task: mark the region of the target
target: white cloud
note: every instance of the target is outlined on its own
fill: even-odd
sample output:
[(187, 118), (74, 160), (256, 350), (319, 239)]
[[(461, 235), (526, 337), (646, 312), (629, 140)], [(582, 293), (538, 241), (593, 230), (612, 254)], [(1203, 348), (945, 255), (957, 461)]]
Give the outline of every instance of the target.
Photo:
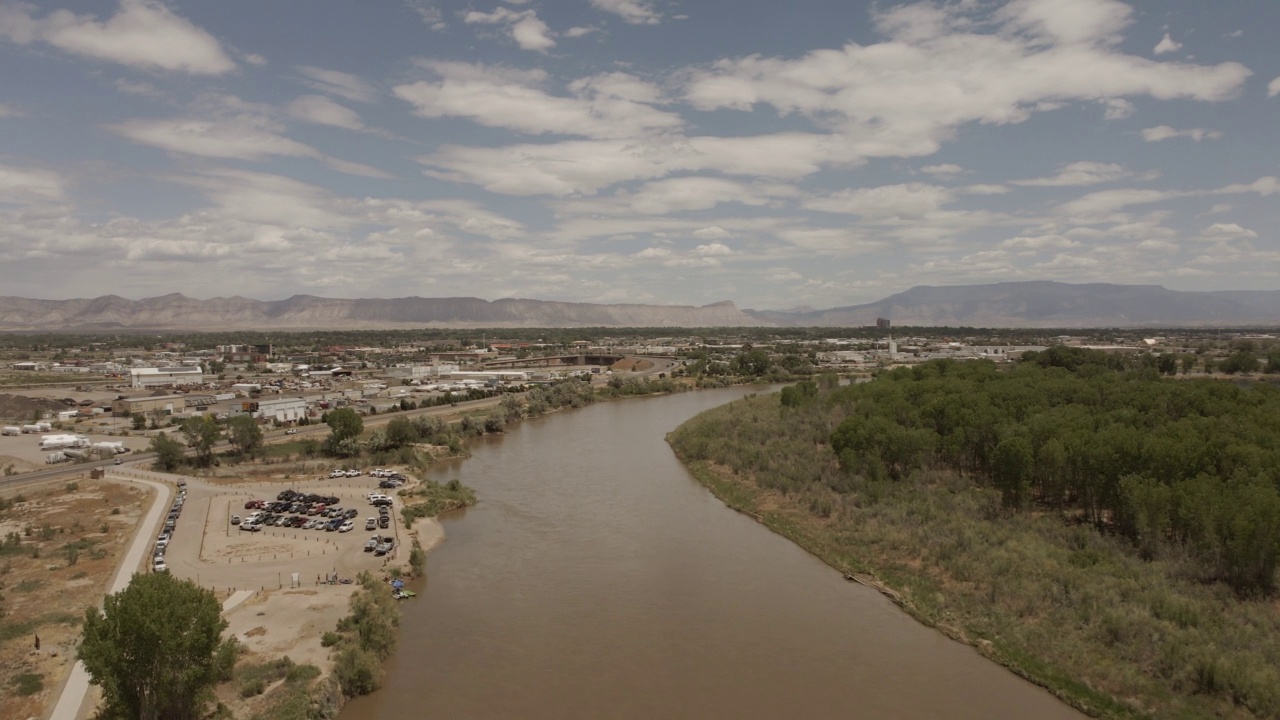
[(519, 47), (526, 50), (544, 51), (556, 45), (550, 34), (549, 27), (539, 19), (534, 10), (514, 11), (509, 8), (500, 6), (491, 12), (469, 11), (462, 16), (465, 24), (498, 24), (507, 26), (509, 34)]
[(728, 246), (722, 243), (716, 242), (707, 244), (699, 245), (694, 249), (694, 253), (701, 256), (724, 256), (733, 254), (733, 250)]
[(1104, 118), (1108, 120), (1116, 120), (1125, 119), (1131, 116), (1136, 112), (1136, 108), (1132, 102), (1122, 98), (1108, 98), (1101, 101), (1105, 108)]
[(928, 165), (920, 168), (921, 172), (931, 175), (940, 179), (951, 179), (967, 173), (965, 169), (957, 164), (949, 164)]
[(1268, 97), (1275, 97), (1280, 94), (1280, 76), (1278, 76), (1268, 84)]
[(252, 65), (259, 66), (264, 66), (269, 63), (265, 56), (255, 53), (246, 53), (243, 57), (246, 62)]
[(1005, 186), (997, 184), (974, 184), (959, 188), (959, 192), (976, 195), (996, 195), (1009, 193), (1010, 189)]
[(537, 70), (520, 70), (452, 62), (425, 62), (422, 66), (437, 76), (437, 80), (398, 85), (392, 90), (397, 96), (413, 105), (415, 114), (428, 118), (455, 116), (469, 118), (481, 124), (532, 134), (560, 134), (599, 138), (631, 137), (678, 127), (684, 122), (679, 115), (653, 107), (664, 99), (658, 86), (623, 73), (611, 73), (579, 79), (568, 86), (571, 95), (552, 95), (542, 88), (548, 81), (547, 73)]
[(1160, 42), (1153, 48), (1153, 54), (1158, 55), (1169, 53), (1176, 52), (1182, 48), (1182, 44), (1174, 41), (1171, 37), (1169, 33), (1165, 33)]
[(1063, 215), (1090, 220), (1094, 220), (1131, 206), (1148, 204), (1186, 197), (1214, 196), (1255, 193), (1264, 197), (1280, 192), (1280, 179), (1268, 175), (1249, 184), (1233, 184), (1214, 189), (1192, 191), (1141, 189), (1128, 188), (1095, 192), (1057, 206), (1057, 211)]
[(306, 144), (291, 139), (281, 134), (285, 126), (273, 117), (270, 107), (245, 102), (232, 96), (208, 95), (201, 97), (192, 108), (193, 114), (184, 117), (157, 119), (136, 119), (109, 126), (108, 129), (137, 143), (176, 153), (206, 157), (257, 161), (277, 156), (314, 158), (341, 172), (369, 177), (389, 177), (385, 172), (369, 166), (331, 157)]
[(947, 188), (920, 183), (909, 183), (868, 188), (847, 189), (823, 197), (806, 200), (803, 204), (806, 208), (828, 212), (854, 214), (870, 220), (917, 218), (940, 209), (954, 199), (953, 192)]
[(659, 24), (662, 15), (654, 10), (652, 2), (645, 0), (590, 0), (592, 6), (602, 11), (620, 16), (628, 24), (648, 25)]
[[(1218, 101), (1236, 97), (1251, 71), (1237, 62), (1209, 65), (1158, 62), (1121, 52), (1116, 43), (1131, 13), (1127, 5), (1111, 0), (1082, 0), (1065, 4), (1055, 0), (1017, 0), (992, 15), (986, 14), (988, 4), (973, 2), (897, 6), (874, 16), (878, 29), (890, 38), (872, 46), (850, 43), (839, 49), (822, 49), (794, 59), (753, 56), (718, 61), (709, 68), (687, 71), (684, 96), (698, 109), (752, 111), (769, 104), (781, 115), (800, 115), (842, 137), (855, 157), (909, 157), (933, 154), (964, 124), (975, 122), (998, 125), (1023, 122), (1033, 114), (1074, 101), (1107, 102), (1113, 116), (1129, 109), (1116, 101), (1132, 96)], [(994, 33), (974, 31), (1001, 22)]]
[(296, 99), (288, 106), (287, 111), (290, 116), (296, 119), (311, 123), (334, 126), (359, 131), (366, 128), (356, 112), (324, 96), (314, 95), (305, 95)]
[(165, 5), (155, 0), (120, 0), (118, 11), (105, 22), (88, 15), (81, 16), (67, 10), (55, 11), (43, 18), (33, 17), (31, 5), (11, 4), (0, 6), (0, 36), (22, 45), (43, 42), (76, 55), (136, 67), (204, 75), (219, 75), (233, 70), (236, 66), (212, 35), (170, 11)]
[(1204, 139), (1210, 139), (1214, 140), (1221, 139), (1225, 135), (1220, 131), (1197, 128), (1182, 130), (1178, 130), (1166, 125), (1161, 125), (1156, 127), (1146, 128), (1141, 131), (1141, 135), (1146, 142), (1157, 142), (1177, 138), (1188, 138), (1198, 142)]
[(13, 117), (21, 116), (21, 113), (17, 109), (3, 103), (0, 103), (0, 118)]
[(297, 71), (302, 74), (304, 84), (316, 90), (341, 97), (354, 102), (369, 103), (376, 102), (378, 92), (374, 87), (357, 76), (339, 71), (329, 70), (312, 66), (297, 66)]
[(158, 98), (163, 94), (152, 84), (147, 82), (133, 81), (121, 78), (116, 80), (112, 85), (118, 90), (126, 94), (144, 97)]
[(1025, 186), (1061, 187), (1070, 186), (1081, 186), (1113, 181), (1127, 177), (1129, 173), (1119, 164), (1082, 161), (1068, 164), (1060, 168), (1058, 173), (1051, 177), (1010, 181), (1011, 184)]
[(599, 28), (592, 26), (576, 26), (568, 28), (563, 34), (566, 38), (576, 38), (584, 36), (591, 33), (598, 32)]
[(447, 28), (443, 13), (432, 0), (406, 0), (406, 5), (417, 14), (424, 24), (433, 30), (437, 31), (441, 31)]
[(64, 184), (61, 178), (55, 173), (45, 170), (33, 168), (23, 168), (0, 164), (0, 203), (27, 203), (58, 200), (63, 197)]
[(1203, 230), (1201, 234), (1203, 238), (1215, 240), (1222, 240), (1246, 238), (1254, 238), (1259, 237), (1255, 231), (1245, 228), (1235, 223), (1216, 223)]

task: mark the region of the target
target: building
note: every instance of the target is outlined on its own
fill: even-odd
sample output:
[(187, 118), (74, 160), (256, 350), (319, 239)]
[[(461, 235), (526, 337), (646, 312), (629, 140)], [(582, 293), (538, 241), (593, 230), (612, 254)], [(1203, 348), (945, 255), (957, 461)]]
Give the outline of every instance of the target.
[(879, 316), (876, 320), (876, 325), (877, 329), (884, 330), (889, 329), (891, 324), (889, 319), (885, 318), (879, 318)]
[(112, 401), (112, 414), (121, 417), (125, 417), (140, 413), (145, 415), (152, 412), (158, 412), (168, 414), (182, 413), (186, 408), (186, 396), (180, 395), (170, 395), (166, 396), (128, 398)]
[(166, 367), (162, 368), (150, 367), (134, 368), (130, 369), (131, 383), (132, 388), (140, 388), (174, 386), (202, 384), (203, 380), (203, 371), (198, 367)]
[(308, 409), (307, 402), (301, 398), (277, 398), (273, 399), (242, 403), (242, 409), (257, 418), (273, 421), (277, 424), (296, 422), (308, 416)]

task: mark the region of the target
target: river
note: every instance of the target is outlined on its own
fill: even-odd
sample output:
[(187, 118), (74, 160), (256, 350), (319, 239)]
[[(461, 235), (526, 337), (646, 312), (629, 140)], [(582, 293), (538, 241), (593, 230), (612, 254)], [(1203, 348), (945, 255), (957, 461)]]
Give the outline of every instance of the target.
[(693, 415), (752, 391), (737, 388), (604, 403), (519, 423), (502, 436), (476, 441), (472, 458), (437, 468), (435, 480), (456, 478), (477, 490), (479, 505), (444, 519), (448, 540), (429, 555), (427, 576), (416, 599), (404, 601), (401, 640), (380, 691), (347, 704), (339, 720), (402, 720), (406, 718), (816, 718), (903, 719), (1081, 718), (1085, 716), (964, 646), (914, 621), (878, 593), (853, 583), (788, 541), (726, 507), (693, 480), (663, 441), (665, 434)]

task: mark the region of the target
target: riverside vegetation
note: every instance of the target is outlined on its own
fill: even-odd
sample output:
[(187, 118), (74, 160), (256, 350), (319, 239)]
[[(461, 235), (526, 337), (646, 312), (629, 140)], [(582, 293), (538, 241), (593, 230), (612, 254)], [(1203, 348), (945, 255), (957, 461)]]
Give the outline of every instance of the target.
[(1025, 358), (1006, 372), (987, 362), (937, 362), (885, 372), (875, 382), (839, 387), (832, 377), (788, 387), (776, 395), (751, 397), (693, 418), (668, 437), (677, 453), (712, 492), (847, 573), (864, 574), (914, 616), (967, 643), (1092, 715), (1117, 718), (1280, 717), (1280, 609), (1274, 597), (1280, 542), (1280, 391), (1217, 381), (1164, 381), (1153, 371), (1128, 368), (1123, 359), (1057, 347)]

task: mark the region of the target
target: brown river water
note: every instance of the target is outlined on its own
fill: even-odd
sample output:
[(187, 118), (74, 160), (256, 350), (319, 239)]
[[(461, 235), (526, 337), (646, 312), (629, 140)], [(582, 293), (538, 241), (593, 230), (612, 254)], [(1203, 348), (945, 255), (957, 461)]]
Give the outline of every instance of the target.
[(436, 480), (458, 479), (477, 490), (479, 505), (444, 519), (447, 541), (428, 556), (428, 578), (412, 586), (420, 596), (404, 601), (400, 645), (389, 662), (382, 690), (347, 704), (339, 720), (402, 720), (408, 718), (665, 718), (1052, 719), (1085, 717), (1042, 690), (907, 616), (876, 591), (851, 582), (793, 544), (724, 505), (692, 479), (664, 442), (664, 435), (695, 414), (752, 391), (738, 388), (605, 403), (519, 423), (505, 434), (473, 443), (473, 457), (436, 470)]

